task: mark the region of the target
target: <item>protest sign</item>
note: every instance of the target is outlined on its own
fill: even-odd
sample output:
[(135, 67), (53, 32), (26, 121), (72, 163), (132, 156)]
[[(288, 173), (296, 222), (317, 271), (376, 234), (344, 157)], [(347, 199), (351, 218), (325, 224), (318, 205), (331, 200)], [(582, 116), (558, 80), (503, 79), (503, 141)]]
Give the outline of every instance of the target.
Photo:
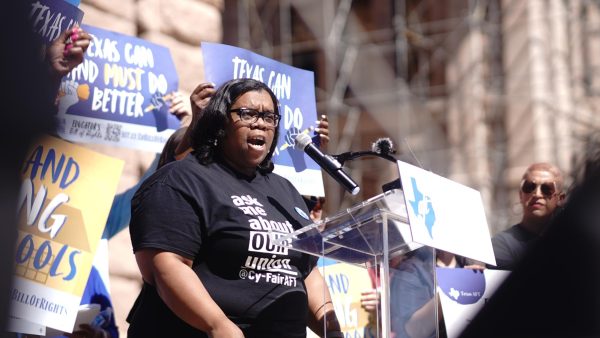
[(168, 49), (141, 39), (85, 25), (82, 27), (92, 35), (92, 41), (85, 54), (84, 61), (64, 78), (59, 90), (58, 121), (58, 133), (62, 138), (76, 142), (105, 144), (142, 150), (160, 152), (169, 136), (180, 126), (176, 117), (169, 113), (170, 95), (178, 88), (178, 77)]
[(10, 292), (11, 316), (64, 331), (71, 332), (100, 238), (103, 232), (123, 166), (123, 161), (99, 154), (82, 147), (51, 137), (46, 137), (32, 147), (22, 168), (22, 184), (18, 200), (19, 223), (15, 257), (15, 280)]
[(295, 138), (299, 133), (311, 133), (317, 119), (314, 85), (314, 76), (313, 72), (293, 67), (240, 48), (221, 44), (203, 42), (201, 46), (203, 55), (206, 80), (212, 82), (219, 86), (229, 80), (241, 78), (251, 78), (265, 83), (274, 93), (279, 101), (279, 109), (282, 116), (279, 127), (280, 137), (273, 158), (275, 166), (274, 172), (283, 176), (289, 180), (302, 195), (324, 196), (323, 180), (320, 167), (302, 151), (294, 148)]
[[(330, 259), (320, 259), (318, 265), (321, 273), (328, 287), (331, 297), (334, 309), (341, 329), (345, 337), (351, 337), (355, 338), (370, 337), (369, 332), (373, 329), (369, 325), (368, 314), (361, 306), (360, 300), (361, 296), (361, 292), (371, 290), (372, 286), (368, 271), (364, 268), (355, 265), (334, 261)], [(314, 338), (318, 336), (309, 330), (307, 337)]]
[(30, 1), (31, 4), (29, 16), (32, 24), (33, 31), (41, 37), (43, 44), (47, 45), (59, 37), (62, 32), (69, 29), (75, 25), (80, 25), (84, 14), (79, 8), (70, 3), (65, 1), (49, 0), (37, 0), (35, 1)]

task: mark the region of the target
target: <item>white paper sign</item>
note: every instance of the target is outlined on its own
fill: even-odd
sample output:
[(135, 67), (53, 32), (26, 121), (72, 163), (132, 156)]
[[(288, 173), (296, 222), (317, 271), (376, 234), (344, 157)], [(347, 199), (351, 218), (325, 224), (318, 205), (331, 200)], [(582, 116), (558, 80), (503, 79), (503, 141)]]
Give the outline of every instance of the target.
[(398, 161), (399, 170), (410, 223), (414, 241), (422, 244), (487, 263), (495, 265), (495, 258), (491, 242), (490, 235), (481, 197), (478, 191), (430, 172), (403, 162)]
[(448, 338), (454, 338), (459, 336), (466, 327), (473, 319), (505, 279), (510, 273), (509, 271), (497, 270), (477, 270), (465, 269), (437, 268), (436, 273), (438, 284), (438, 293), (442, 308), (444, 321), (446, 328)]

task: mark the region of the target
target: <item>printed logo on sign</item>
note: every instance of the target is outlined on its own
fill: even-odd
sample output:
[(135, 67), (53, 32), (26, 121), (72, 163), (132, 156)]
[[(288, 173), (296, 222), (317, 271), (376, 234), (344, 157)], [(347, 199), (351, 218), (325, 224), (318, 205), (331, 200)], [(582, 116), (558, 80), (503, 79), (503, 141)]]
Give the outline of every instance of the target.
[(473, 304), (480, 300), (485, 293), (486, 285), (485, 277), (482, 271), (467, 269), (436, 268), (438, 284), (439, 288), (452, 300), (462, 305)]
[(425, 225), (428, 231), (430, 237), (433, 238), (433, 234), (432, 231), (435, 224), (436, 218), (434, 208), (430, 197), (421, 192), (417, 185), (416, 179), (413, 177), (411, 177), (411, 181), (414, 194), (414, 200), (409, 201), (412, 209), (414, 213), (417, 217), (417, 221), (421, 224)]

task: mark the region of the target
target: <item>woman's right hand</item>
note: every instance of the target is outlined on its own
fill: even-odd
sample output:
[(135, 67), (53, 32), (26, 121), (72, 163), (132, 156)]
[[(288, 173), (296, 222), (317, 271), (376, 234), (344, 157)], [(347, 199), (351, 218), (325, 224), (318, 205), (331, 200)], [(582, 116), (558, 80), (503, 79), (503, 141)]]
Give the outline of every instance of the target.
[(192, 126), (194, 126), (196, 121), (200, 118), (203, 110), (207, 106), (210, 99), (216, 92), (216, 88), (214, 83), (200, 83), (194, 90), (190, 96), (190, 101), (192, 112)]

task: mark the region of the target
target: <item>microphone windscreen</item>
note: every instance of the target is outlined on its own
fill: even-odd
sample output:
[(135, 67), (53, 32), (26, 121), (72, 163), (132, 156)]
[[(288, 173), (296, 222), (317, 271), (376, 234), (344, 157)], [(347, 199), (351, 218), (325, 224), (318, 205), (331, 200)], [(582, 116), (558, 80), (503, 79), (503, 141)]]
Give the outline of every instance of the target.
[(380, 138), (372, 144), (372, 151), (379, 154), (386, 155), (392, 154), (396, 152), (393, 148), (393, 144), (390, 138)]
[(305, 133), (301, 133), (296, 136), (295, 141), (294, 147), (299, 150), (303, 151), (312, 141), (311, 137), (307, 134)]

